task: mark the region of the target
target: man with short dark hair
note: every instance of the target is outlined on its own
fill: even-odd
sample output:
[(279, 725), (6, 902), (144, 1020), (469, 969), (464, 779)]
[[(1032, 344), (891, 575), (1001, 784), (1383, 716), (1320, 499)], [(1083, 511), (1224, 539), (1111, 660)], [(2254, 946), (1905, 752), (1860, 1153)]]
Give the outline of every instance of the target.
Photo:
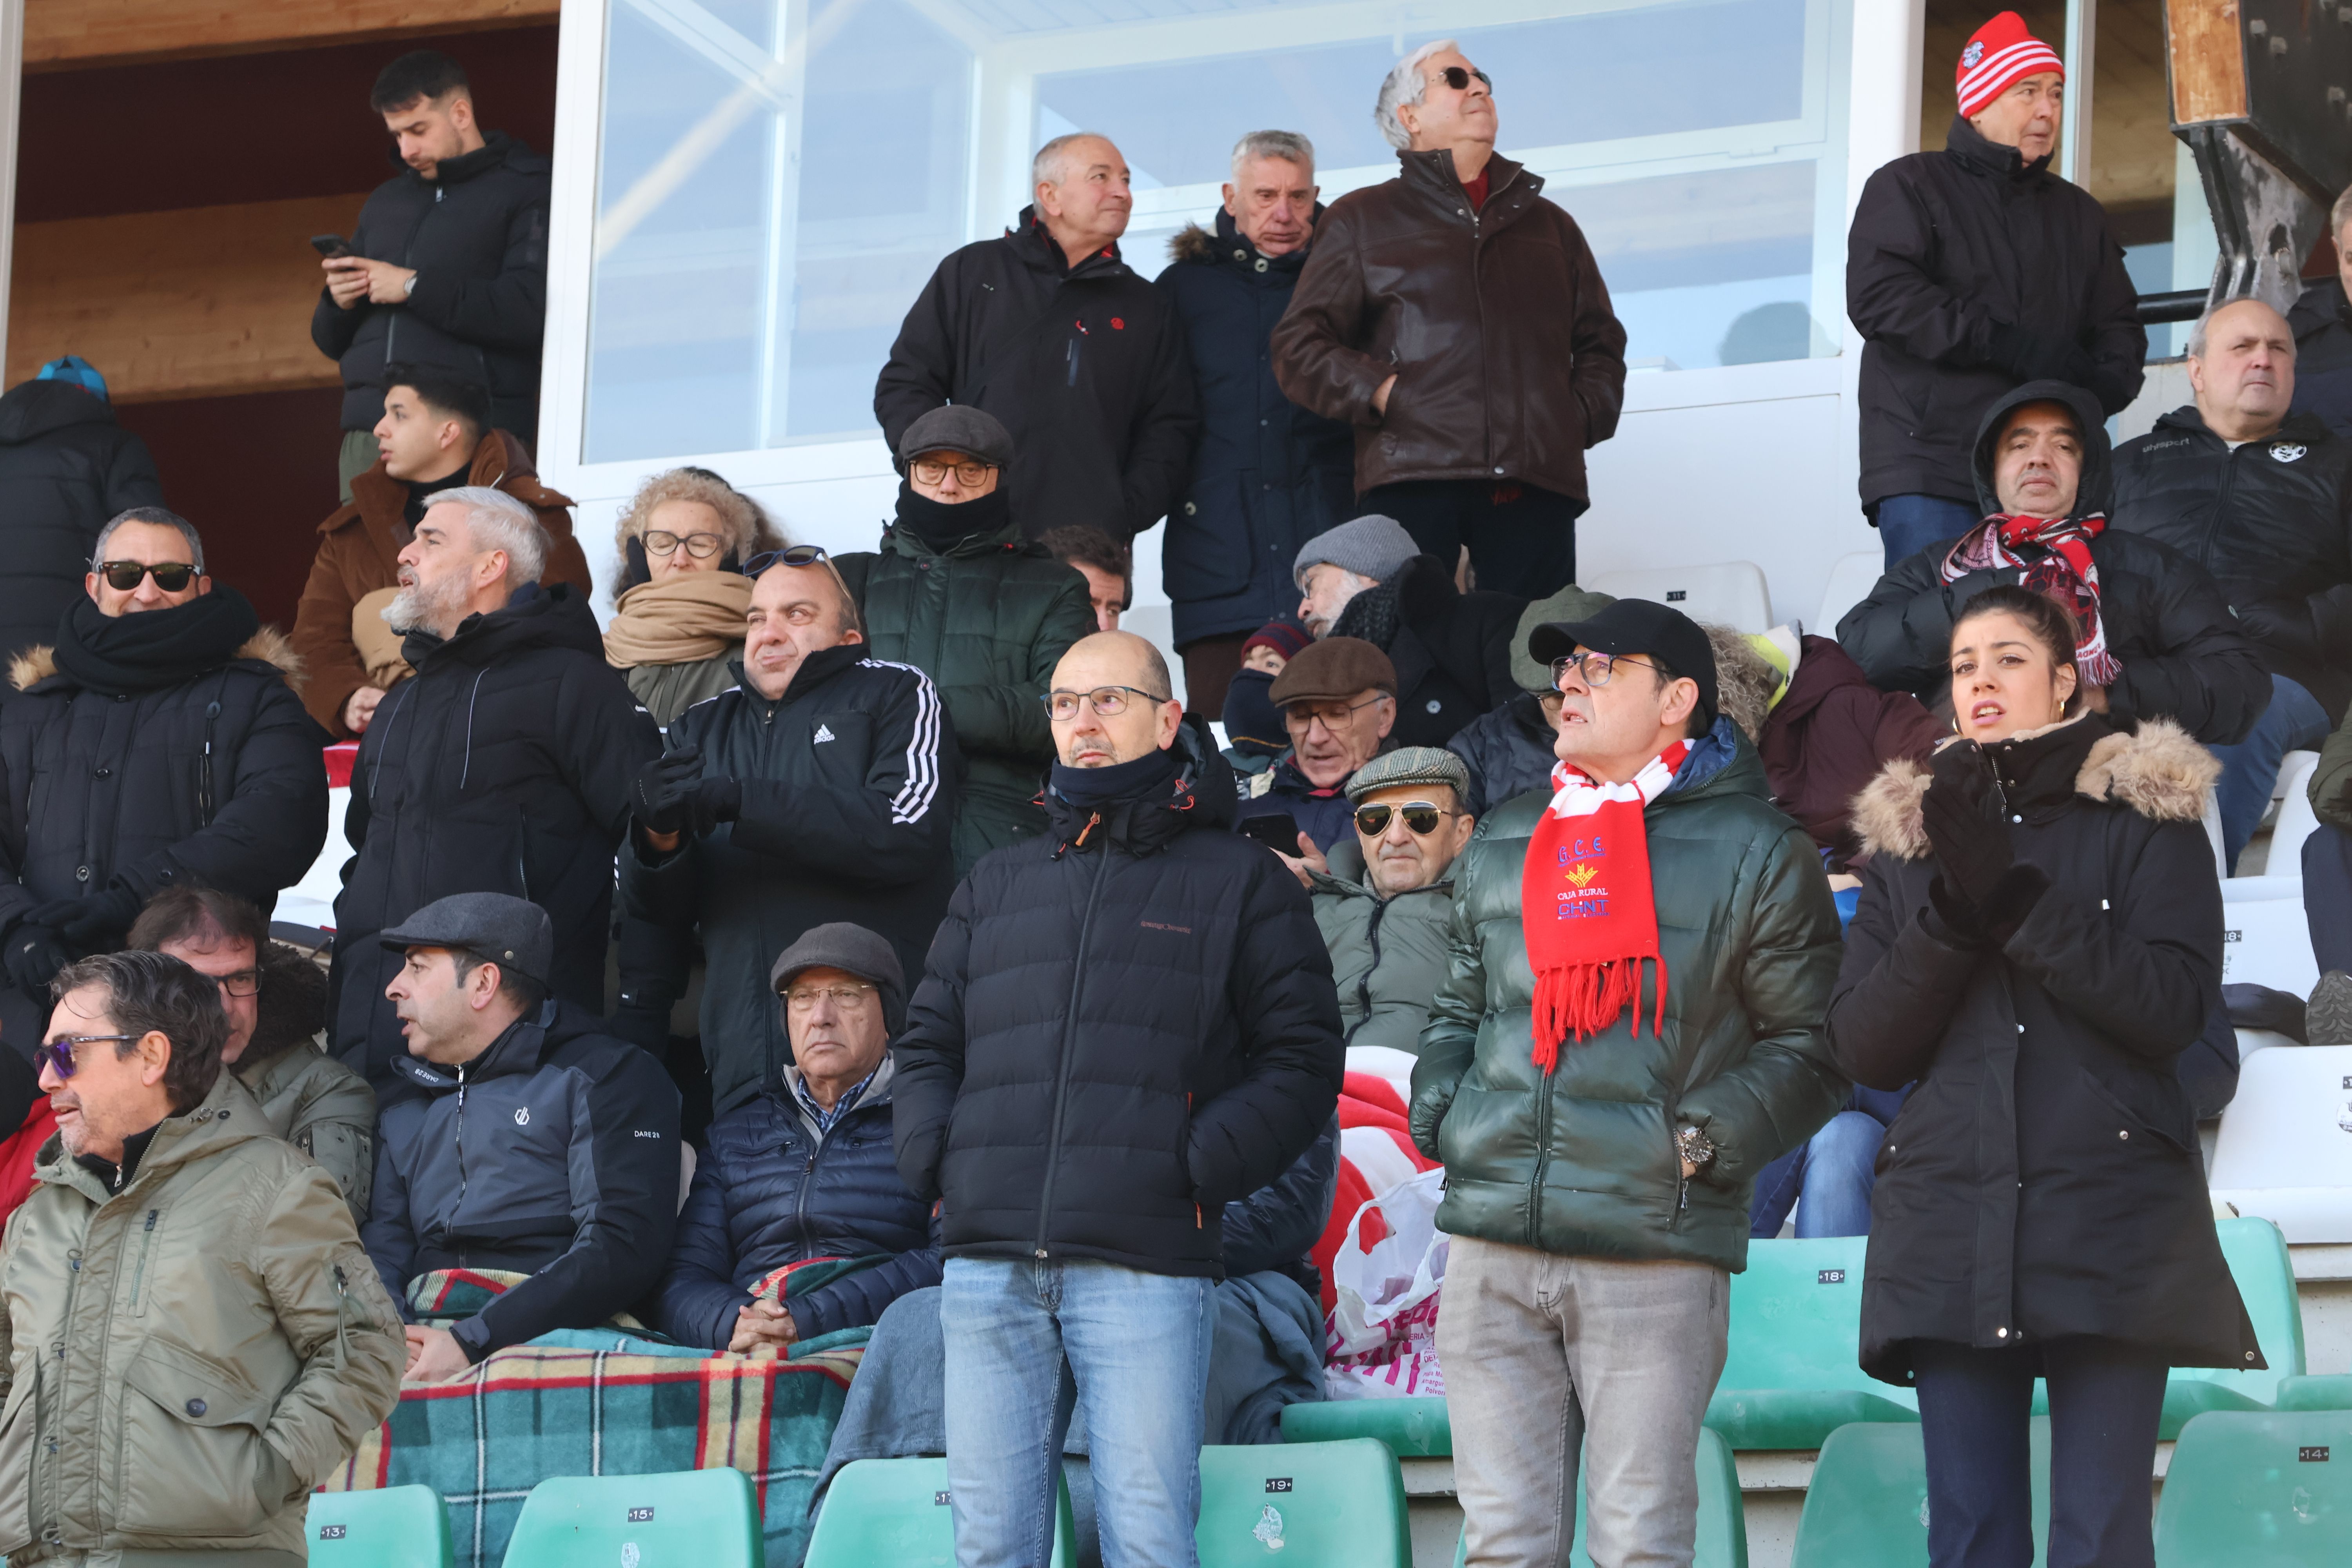
[(1272, 766), (1244, 780), (1244, 795), (1236, 811), (1237, 823), (1257, 816), (1288, 814), (1298, 831), (1298, 850), (1277, 849), (1298, 875), (1307, 851), (1325, 851), (1349, 830), (1351, 809), (1344, 793), (1349, 778), (1388, 746), (1396, 721), (1396, 674), (1387, 657), (1370, 644), (1349, 637), (1319, 639), (1286, 664), (1268, 693), (1282, 713), (1291, 746)]
[(1046, 531), (1038, 540), (1055, 559), (1076, 569), (1087, 583), (1097, 631), (1118, 630), (1120, 617), (1132, 602), (1132, 549), (1100, 529), (1082, 524), (1063, 526)]
[(919, 668), (869, 657), (854, 600), (821, 548), (798, 545), (745, 563), (755, 579), (738, 687), (689, 709), (669, 726), (668, 751), (636, 772), (619, 877), (631, 914), (677, 931), (698, 926), (707, 963), (699, 1030), (720, 1117), (782, 1082), (792, 1050), (779, 1013), (764, 997), (774, 953), (816, 926), (846, 921), (888, 939), (905, 970), (919, 965), (956, 882), (952, 840), (961, 766), (938, 688)]
[[(595, 1012), (548, 995), (556, 938), (547, 913), (533, 903), (499, 893), (467, 893), (436, 900), (374, 939), (400, 961), (384, 992), (398, 1014), (407, 1049), (396, 1064), (406, 1093), (384, 1110), (371, 1216), (362, 1232), (377, 1272), (407, 1319), (408, 1382), (444, 1382), (498, 1350), (557, 1328), (593, 1328), (635, 1305), (658, 1278), (673, 1233), (681, 1170), (678, 1094), (655, 1057), (604, 1033)], [(487, 1276), (496, 1291), (483, 1303), (462, 1298), (446, 1270)]]
[(302, 1500), (374, 1433), (397, 1403), (401, 1353), (396, 1316), (376, 1281), (332, 1179), (272, 1132), (219, 1056), (228, 1030), (215, 983), (169, 955), (129, 952), (85, 959), (61, 972), (40, 1058), (58, 1130), (0, 1245), (0, 1393), (17, 1412), (13, 1440), (0, 1446), (0, 1548), (11, 1563), (296, 1563), (303, 1559)]
[(551, 164), (505, 132), (482, 132), (464, 69), (444, 54), (418, 49), (391, 61), (377, 77), (370, 100), (407, 169), (371, 193), (344, 253), (322, 260), (327, 281), (312, 315), (311, 338), (320, 352), (340, 362), (344, 392), (339, 477), (346, 502), (352, 499), (352, 482), (376, 457), (368, 435), (383, 416), (387, 362), (400, 363), (488, 379), (493, 426), (535, 440), (544, 311)]
[(400, 556), (435, 496), (461, 486), (496, 488), (531, 508), (549, 541), (545, 581), (568, 584), (584, 597), (593, 592), (593, 579), (572, 530), (569, 498), (542, 485), (520, 439), (490, 426), (488, 391), (478, 382), (436, 369), (396, 364), (388, 368), (383, 415), (373, 433), (379, 458), (352, 479), (350, 500), (321, 523), (318, 550), (297, 611), (292, 639), (306, 666), (303, 700), (314, 718), (338, 740), (362, 735), (387, 690), (413, 672), (382, 612), (396, 592)]

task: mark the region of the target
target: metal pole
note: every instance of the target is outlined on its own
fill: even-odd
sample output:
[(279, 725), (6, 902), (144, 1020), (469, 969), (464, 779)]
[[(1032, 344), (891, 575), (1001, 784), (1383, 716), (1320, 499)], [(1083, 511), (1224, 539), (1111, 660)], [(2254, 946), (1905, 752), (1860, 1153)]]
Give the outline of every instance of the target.
[(23, 57), (24, 0), (0, 0), (0, 222), (6, 226), (0, 233), (0, 366), (5, 365), (5, 355), (17, 165), (19, 154), (19, 123)]
[(2063, 119), (2057, 172), (2069, 183), (2087, 188), (2091, 169), (2096, 16), (2096, 0), (2067, 0), (2063, 55), (2066, 74)]

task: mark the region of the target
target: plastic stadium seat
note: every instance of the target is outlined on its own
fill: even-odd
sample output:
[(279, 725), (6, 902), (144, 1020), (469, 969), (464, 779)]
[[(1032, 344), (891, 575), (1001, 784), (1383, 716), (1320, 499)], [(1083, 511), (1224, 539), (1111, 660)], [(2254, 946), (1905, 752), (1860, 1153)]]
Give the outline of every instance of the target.
[(1399, 1458), (1449, 1457), (1453, 1454), (1446, 1404), (1442, 1396), (1418, 1395), (1300, 1403), (1285, 1406), (1279, 1419), (1285, 1442), (1325, 1442), (1367, 1437), (1381, 1441)]
[(1404, 1494), (1396, 1458), (1386, 1446), (1369, 1438), (1336, 1442), (1204, 1447), (1201, 1451), (1202, 1505), (1196, 1534), (1201, 1568), (1238, 1568), (1277, 1561), (1286, 1568), (1409, 1568), (1412, 1560)]
[(762, 1568), (761, 1523), (749, 1477), (731, 1468), (718, 1468), (682, 1472), (632, 1476), (551, 1478), (535, 1486), (525, 1500), (509, 1543), (503, 1568), (575, 1568), (587, 1563), (627, 1563), (632, 1568)]
[(2307, 786), (2319, 759), (2316, 752), (2298, 751), (2286, 753), (2281, 767), (2279, 806), (2265, 861), (2265, 871), (2284, 875), (2300, 875), (2303, 842), (2318, 826)]
[(2352, 1411), (2352, 1374), (2338, 1373), (2297, 1376), (2282, 1379), (2274, 1406), (2281, 1411)]
[(2295, 875), (2228, 879), (2222, 882), (2224, 908), (2223, 983), (2256, 983), (2297, 996), (2306, 996), (2320, 978), (2303, 902), (2298, 858)]
[(1916, 1422), (1916, 1394), (1870, 1378), (1858, 1365), (1860, 1313), (1866, 1237), (1751, 1241), (1747, 1271), (1732, 1277), (1727, 1363), (1705, 1420), (1737, 1450), (1817, 1448), (1835, 1427), (1854, 1421)]
[[(1699, 1498), (1693, 1568), (1746, 1568), (1748, 1558), (1744, 1510), (1734, 1458), (1729, 1446), (1713, 1430), (1702, 1429), (1696, 1460)], [(1580, 1467), (1576, 1521), (1570, 1561), (1572, 1568), (1593, 1568), (1587, 1542), (1588, 1511)], [(1457, 1540), (1456, 1568), (1466, 1561), (1466, 1531)]]
[(1766, 579), (1760, 566), (1742, 561), (1663, 568), (1627, 570), (1596, 574), (1580, 584), (1591, 592), (1669, 604), (1696, 621), (1725, 625), (1749, 634), (1767, 631), (1772, 625)]
[(2260, 1410), (2275, 1405), (2281, 1383), (2305, 1373), (2305, 1347), (2297, 1291), (2285, 1241), (2278, 1227), (2264, 1218), (2242, 1217), (2217, 1222), (2221, 1246), (2254, 1329), (2268, 1369), (2239, 1371), (2215, 1368), (2176, 1368), (2168, 1378), (2160, 1436), (2174, 1437), (2191, 1418), (2207, 1412)]
[(2157, 1560), (2162, 1568), (2339, 1568), (2352, 1539), (2352, 1411), (2218, 1413), (2200, 1416), (2180, 1433), (2165, 1479), (2157, 1518)]
[(426, 1486), (411, 1485), (386, 1489), (313, 1493), (309, 1500), (305, 1527), (309, 1560), (321, 1568), (450, 1568), (455, 1560), (446, 1507), (438, 1494)]
[[(1808, 1487), (1791, 1559), (1791, 1568), (1927, 1568), (1928, 1499), (1921, 1428), (1912, 1424), (1855, 1423), (1838, 1428), (1824, 1443)], [(2048, 1531), (2050, 1431), (2048, 1417), (2033, 1417), (2030, 1425), (2030, 1467), (2035, 1562), (2045, 1561)]]
[(2209, 1178), (2213, 1198), (2228, 1202), (2241, 1214), (2274, 1221), (2289, 1244), (2352, 1244), (2352, 1140), (2343, 1136), (2352, 1126), (2352, 1047), (2311, 1047), (2259, 1050), (2243, 1060), (2236, 1095), (2221, 1117)]
[(1839, 620), (1869, 595), (1884, 574), (1884, 551), (1869, 551), (1852, 553), (1840, 557), (1832, 569), (1817, 619), (1807, 628), (1814, 634), (1834, 639)]
[[(950, 1568), (956, 1559), (947, 1466), (943, 1457), (856, 1460), (837, 1472), (826, 1492), (804, 1561), (805, 1568)], [(1072, 1568), (1076, 1561), (1072, 1507), (1066, 1481), (1061, 1489), (1052, 1561), (1053, 1568)]]

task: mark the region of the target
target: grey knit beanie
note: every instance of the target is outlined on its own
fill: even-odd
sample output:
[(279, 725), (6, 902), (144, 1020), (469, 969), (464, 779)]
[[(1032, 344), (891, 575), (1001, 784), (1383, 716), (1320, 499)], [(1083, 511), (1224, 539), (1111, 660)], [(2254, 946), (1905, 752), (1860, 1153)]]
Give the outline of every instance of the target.
[(1422, 552), (1408, 531), (1393, 518), (1381, 514), (1368, 514), (1333, 528), (1309, 540), (1298, 552), (1293, 569), (1294, 584), (1305, 592), (1305, 573), (1315, 564), (1331, 563), (1377, 583), (1388, 581), (1406, 562)]

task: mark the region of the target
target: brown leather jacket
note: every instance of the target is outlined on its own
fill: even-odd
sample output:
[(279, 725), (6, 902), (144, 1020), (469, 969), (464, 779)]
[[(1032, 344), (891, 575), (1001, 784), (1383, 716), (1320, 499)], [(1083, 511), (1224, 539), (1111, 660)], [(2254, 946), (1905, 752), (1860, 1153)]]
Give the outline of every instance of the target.
[[(310, 714), (339, 740), (352, 738), (341, 717), (351, 693), (371, 681), (370, 669), (353, 642), (352, 612), (362, 597), (396, 585), (400, 531), (407, 496), (406, 484), (387, 475), (381, 459), (352, 481), (353, 500), (320, 524), (321, 542), (299, 605), (291, 639), (309, 668), (301, 697)], [(467, 483), (499, 489), (532, 507), (551, 542), (541, 581), (572, 584), (584, 596), (593, 590), (591, 574), (572, 530), (569, 498), (541, 484), (531, 460), (514, 436), (495, 428), (481, 437)]]
[[(1614, 433), (1622, 403), (1625, 337), (1590, 247), (1571, 216), (1540, 196), (1543, 180), (1499, 154), (1489, 161), (1489, 196), (1475, 214), (1457, 179), (1449, 150), (1401, 153), (1401, 177), (1341, 197), (1326, 212), (1287, 311), (1271, 336), (1275, 374), (1285, 395), (1305, 408), (1355, 426), (1357, 490), (1403, 480), (1507, 479), (1580, 499), (1587, 498), (1583, 450)], [(1372, 394), (1391, 373), (1399, 376), (1384, 415), (1373, 412)]]

